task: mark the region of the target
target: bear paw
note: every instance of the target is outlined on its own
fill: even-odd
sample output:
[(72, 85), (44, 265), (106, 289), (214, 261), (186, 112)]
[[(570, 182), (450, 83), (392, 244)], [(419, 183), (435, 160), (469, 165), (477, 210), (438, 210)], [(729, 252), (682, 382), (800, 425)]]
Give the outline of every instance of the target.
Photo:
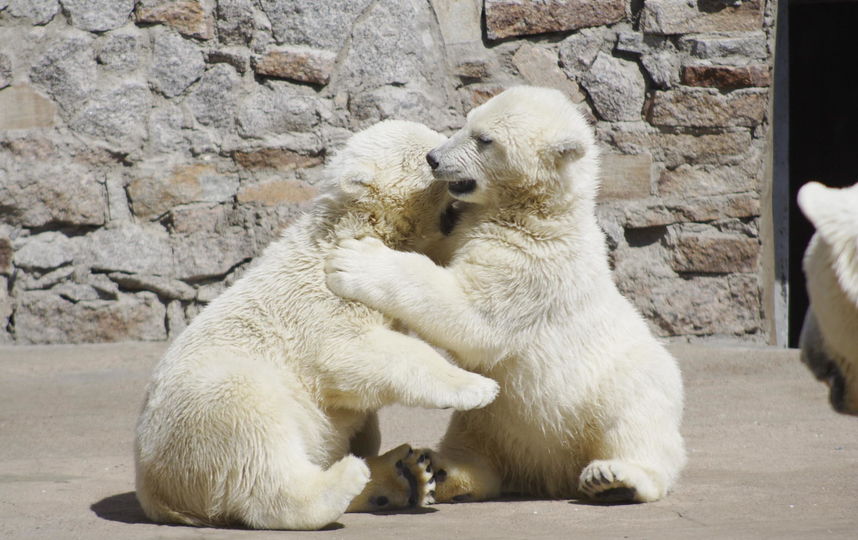
[(661, 498), (648, 474), (641, 468), (631, 464), (614, 460), (598, 460), (590, 463), (581, 473), (579, 481), (579, 490), (592, 500), (599, 502), (617, 503), (630, 502), (647, 502)]
[(434, 502), (435, 481), (431, 462), (427, 453), (414, 451), (410, 445), (404, 444), (380, 456), (366, 459), (371, 475), (370, 481), (362, 492), (354, 499), (349, 507), (349, 512), (371, 512), (393, 510), (426, 505)]

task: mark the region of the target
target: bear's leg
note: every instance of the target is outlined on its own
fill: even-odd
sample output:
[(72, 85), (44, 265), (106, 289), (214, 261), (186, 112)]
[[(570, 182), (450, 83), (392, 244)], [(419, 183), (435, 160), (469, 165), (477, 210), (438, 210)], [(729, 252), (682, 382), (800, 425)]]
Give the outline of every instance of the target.
[(579, 478), (579, 491), (595, 501), (614, 502), (651, 502), (661, 499), (674, 483), (686, 461), (684, 446), (678, 424), (679, 414), (668, 409), (659, 411), (657, 406), (638, 406), (635, 410), (618, 419), (609, 431), (603, 434), (600, 454), (584, 468)]
[(465, 410), (483, 407), (494, 399), (498, 391), (498, 384), (490, 379), (464, 370), (453, 365), (423, 341), (379, 326), (364, 334), (350, 343), (344, 344), (335, 352), (337, 359), (332, 370), (325, 374), (335, 406), (360, 410), (372, 410), (386, 404), (397, 402), (409, 406), (432, 408), (450, 408)]
[(366, 458), (370, 471), (370, 481), (361, 493), (350, 504), (347, 512), (373, 512), (420, 506), (434, 502), (434, 486), (433, 471), (428, 455), (415, 452), (409, 445), (404, 444), (380, 456)]
[(460, 449), (456, 450), (442, 447), (440, 451), (422, 450), (429, 457), (435, 474), (434, 478), (435, 486), (434, 500), (438, 503), (455, 503), (487, 500), (499, 497), (501, 493), (501, 476), (491, 464), (487, 458), (473, 451)]

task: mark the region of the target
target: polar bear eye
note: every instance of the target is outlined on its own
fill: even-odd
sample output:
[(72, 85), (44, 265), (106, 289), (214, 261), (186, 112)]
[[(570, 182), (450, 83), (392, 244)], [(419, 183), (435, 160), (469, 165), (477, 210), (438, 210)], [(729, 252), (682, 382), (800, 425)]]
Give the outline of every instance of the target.
[(492, 144), (493, 140), (489, 135), (484, 134), (479, 134), (476, 138), (478, 142), (484, 145)]

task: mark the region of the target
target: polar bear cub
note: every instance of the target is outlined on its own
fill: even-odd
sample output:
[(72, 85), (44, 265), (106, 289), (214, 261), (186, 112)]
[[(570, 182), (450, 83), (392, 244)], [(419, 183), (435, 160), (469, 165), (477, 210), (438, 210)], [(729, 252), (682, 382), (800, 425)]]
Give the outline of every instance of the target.
[(829, 188), (815, 182), (803, 185), (798, 194), (798, 205), (817, 230), (804, 254), (803, 264), (810, 303), (800, 338), (801, 358), (818, 378), (830, 386), (830, 401), (834, 409), (841, 413), (858, 415), (858, 184), (842, 189)]
[(446, 181), (450, 194), (469, 205), (454, 233), (459, 244), (448, 267), (439, 267), (423, 255), (395, 251), (372, 239), (343, 241), (327, 262), (328, 284), (336, 293), (365, 303), (399, 319), (432, 344), (450, 350), (461, 366), (496, 380), (502, 388), (497, 399), (485, 409), (455, 413), (437, 453), (431, 455), (436, 474), (437, 502), (487, 499), (508, 492), (551, 497), (585, 496), (602, 501), (653, 501), (663, 497), (676, 480), (686, 460), (680, 429), (684, 389), (676, 361), (651, 334), (642, 317), (615, 287), (608, 264), (604, 238), (594, 213), (598, 179), (598, 156), (592, 131), (577, 108), (558, 91), (522, 86), (505, 91), (469, 113), (464, 127), (426, 156), (438, 179)]
[(405, 445), (375, 459), (380, 440), (375, 410), (394, 401), (413, 406), (464, 409), (485, 406), (497, 393), (496, 382), (451, 365), (426, 343), (390, 329), (390, 320), (377, 311), (334, 295), (325, 287), (324, 258), (340, 239), (370, 235), (398, 249), (427, 249), (440, 242), (439, 221), (450, 196), (435, 182), (423, 156), (446, 138), (418, 124), (388, 120), (353, 136), (329, 166), (327, 173), (342, 185), (269, 246), (252, 269), (204, 310), (173, 343), (154, 370), (137, 427), (135, 451), (137, 495), (147, 516), (156, 521), (203, 525), (241, 525), (254, 528), (317, 529), (337, 519), (345, 511), (376, 510), (416, 504), (413, 483), (431, 489), (426, 465)]

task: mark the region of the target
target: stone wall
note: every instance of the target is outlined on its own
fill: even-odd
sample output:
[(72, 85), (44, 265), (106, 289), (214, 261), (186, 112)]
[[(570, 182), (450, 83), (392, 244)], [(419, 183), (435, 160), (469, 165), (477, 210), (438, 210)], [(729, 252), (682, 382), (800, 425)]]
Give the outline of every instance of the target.
[(324, 159), (354, 131), (388, 117), (412, 119), (448, 133), (462, 124), (466, 111), (509, 86), (526, 83), (559, 88), (588, 110), (605, 152), (600, 210), (620, 288), (639, 306), (658, 334), (683, 339), (718, 337), (765, 341), (761, 308), (759, 219), (761, 185), (765, 168), (773, 20), (773, 0), (185, 0), (0, 0), (0, 342), (47, 343), (166, 339), (182, 329), (201, 308), (238, 277), (250, 261), (305, 207), (318, 191)]

